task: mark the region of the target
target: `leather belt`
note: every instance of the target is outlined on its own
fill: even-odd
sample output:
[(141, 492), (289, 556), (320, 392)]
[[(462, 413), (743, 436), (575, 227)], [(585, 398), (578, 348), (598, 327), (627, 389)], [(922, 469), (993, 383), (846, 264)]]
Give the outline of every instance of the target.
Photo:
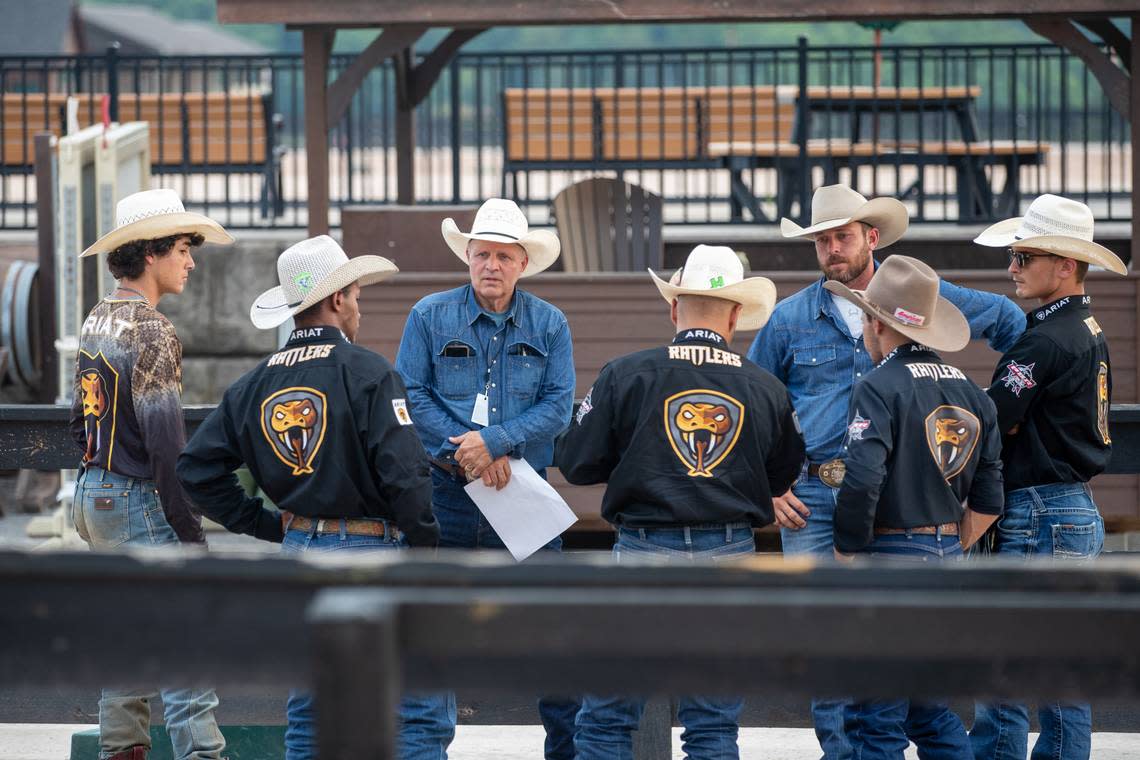
[(450, 462), (431, 457), (430, 461), (431, 465), (436, 467), (451, 476), (459, 480), (466, 482), (468, 479), (463, 467), (455, 462)]
[(845, 473), (845, 464), (844, 460), (836, 458), (822, 463), (809, 463), (807, 472), (809, 476), (816, 477), (820, 479), (826, 485), (832, 488), (839, 488), (842, 483)]
[(892, 535), (912, 533), (917, 534), (921, 534), (934, 535), (938, 534), (955, 536), (959, 535), (959, 524), (952, 522), (939, 525), (922, 526), (910, 528), (894, 528), (882, 526), (876, 526), (874, 529), (874, 535)]
[(311, 532), (316, 525), (316, 533), (327, 534), (340, 533), (342, 521), (344, 525), (344, 533), (351, 535), (365, 535), (370, 536), (400, 538), (401, 534), (399, 530), (393, 526), (388, 526), (386, 522), (381, 520), (341, 518), (311, 518), (300, 516), (287, 512), (282, 512), (282, 525), (288, 530), (298, 530), (304, 532)]

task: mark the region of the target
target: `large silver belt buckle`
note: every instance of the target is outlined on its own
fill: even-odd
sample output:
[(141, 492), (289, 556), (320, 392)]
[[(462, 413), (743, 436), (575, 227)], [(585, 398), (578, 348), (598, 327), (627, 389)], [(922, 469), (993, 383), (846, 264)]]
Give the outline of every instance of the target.
[(840, 488), (845, 474), (845, 462), (841, 459), (834, 459), (823, 463), (819, 467), (819, 479), (826, 485), (832, 488)]

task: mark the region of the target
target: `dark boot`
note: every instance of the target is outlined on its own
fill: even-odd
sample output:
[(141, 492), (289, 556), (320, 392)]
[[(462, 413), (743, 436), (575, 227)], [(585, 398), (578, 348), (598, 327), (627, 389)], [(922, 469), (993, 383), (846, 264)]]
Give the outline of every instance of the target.
[(136, 745), (132, 747), (109, 756), (106, 760), (147, 760), (148, 749), (144, 746), (140, 745)]

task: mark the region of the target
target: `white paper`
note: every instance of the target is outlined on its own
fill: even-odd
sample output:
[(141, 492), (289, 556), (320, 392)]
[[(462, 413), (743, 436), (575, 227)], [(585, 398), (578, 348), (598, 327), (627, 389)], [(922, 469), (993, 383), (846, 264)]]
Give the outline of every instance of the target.
[(481, 479), (469, 483), (465, 489), (516, 560), (520, 562), (561, 534), (578, 519), (555, 489), (545, 480), (523, 459), (511, 458), (511, 476), (509, 482), (501, 491), (484, 485)]

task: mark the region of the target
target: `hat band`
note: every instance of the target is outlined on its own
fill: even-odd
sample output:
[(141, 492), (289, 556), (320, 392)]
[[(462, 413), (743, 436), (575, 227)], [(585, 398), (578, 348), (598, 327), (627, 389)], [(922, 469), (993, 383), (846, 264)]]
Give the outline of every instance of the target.
[(496, 235), (508, 238), (516, 241), (520, 239), (520, 237), (511, 235), (507, 233), (495, 231), (474, 231), (470, 233), (472, 236), (483, 235)]
[(149, 218), (180, 213), (185, 213), (184, 208), (170, 207), (144, 210), (128, 216), (118, 218), (115, 225), (119, 227)]

